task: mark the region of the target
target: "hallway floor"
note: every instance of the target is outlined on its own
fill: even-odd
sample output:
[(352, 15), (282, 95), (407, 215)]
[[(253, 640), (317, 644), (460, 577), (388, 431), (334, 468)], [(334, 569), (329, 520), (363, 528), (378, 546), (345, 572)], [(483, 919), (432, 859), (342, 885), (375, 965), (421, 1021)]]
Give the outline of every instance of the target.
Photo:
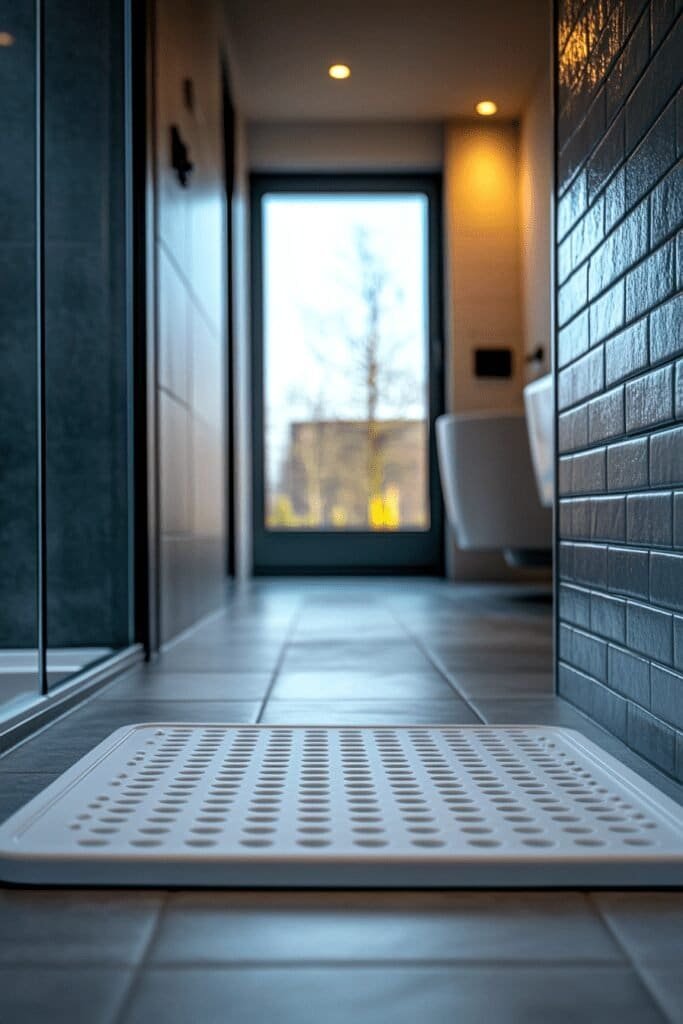
[[(255, 1021), (390, 1024), (416, 1021), (501, 1024), (562, 1021), (683, 1022), (683, 894), (623, 892), (171, 892), (0, 890), (0, 1020), (18, 1024), (41, 1020), (117, 1024)], [(35, 737), (0, 758), (0, 818), (4, 819), (118, 726), (145, 721), (328, 723), (552, 723), (576, 728), (680, 801), (681, 790), (552, 694), (551, 604), (540, 588), (456, 585), (437, 580), (345, 581), (257, 581), (232, 595), (225, 608), (173, 644), (153, 666), (135, 669)]]

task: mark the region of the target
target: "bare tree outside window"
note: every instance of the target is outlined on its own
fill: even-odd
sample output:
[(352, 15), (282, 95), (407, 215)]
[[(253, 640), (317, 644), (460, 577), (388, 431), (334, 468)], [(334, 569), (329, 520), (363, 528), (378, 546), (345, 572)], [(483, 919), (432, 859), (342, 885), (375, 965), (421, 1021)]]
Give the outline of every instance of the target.
[[(266, 521), (270, 529), (392, 530), (428, 528), (426, 354), (424, 259), (424, 215), (419, 196), (410, 197), (417, 206), (406, 204), (406, 198), (350, 201), (345, 197), (305, 203), (298, 197), (277, 197), (303, 207), (295, 226), (305, 232), (309, 215), (315, 213), (317, 246), (308, 247), (320, 264), (313, 273), (321, 287), (307, 290), (302, 277), (295, 279), (283, 307), (294, 339), (281, 318), (273, 319), (273, 332), (267, 331), (266, 368), (275, 344), (296, 352), (303, 378), (284, 388), (271, 367), (272, 379), (266, 373), (267, 419), (280, 426), (272, 432), (269, 464)], [(281, 251), (298, 252), (301, 235), (291, 235)], [(328, 231), (319, 230), (326, 219)], [(408, 212), (408, 225), (400, 224)]]

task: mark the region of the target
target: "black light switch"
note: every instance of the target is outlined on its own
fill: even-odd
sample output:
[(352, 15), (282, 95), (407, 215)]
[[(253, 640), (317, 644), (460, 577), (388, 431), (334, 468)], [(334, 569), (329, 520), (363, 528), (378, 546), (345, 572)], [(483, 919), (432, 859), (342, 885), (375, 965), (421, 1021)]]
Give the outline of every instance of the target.
[(508, 348), (480, 348), (475, 350), (475, 373), (476, 377), (499, 378), (510, 378), (512, 374), (512, 350)]

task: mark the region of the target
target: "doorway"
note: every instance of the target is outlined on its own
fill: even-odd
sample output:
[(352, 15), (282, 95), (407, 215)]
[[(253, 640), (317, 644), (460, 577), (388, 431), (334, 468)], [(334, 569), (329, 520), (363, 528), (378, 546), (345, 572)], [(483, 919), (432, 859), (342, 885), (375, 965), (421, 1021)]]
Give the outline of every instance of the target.
[(258, 574), (297, 572), (442, 572), (442, 513), (437, 474), (433, 424), (443, 405), (441, 321), (440, 179), (436, 176), (256, 176), (252, 177), (254, 566)]

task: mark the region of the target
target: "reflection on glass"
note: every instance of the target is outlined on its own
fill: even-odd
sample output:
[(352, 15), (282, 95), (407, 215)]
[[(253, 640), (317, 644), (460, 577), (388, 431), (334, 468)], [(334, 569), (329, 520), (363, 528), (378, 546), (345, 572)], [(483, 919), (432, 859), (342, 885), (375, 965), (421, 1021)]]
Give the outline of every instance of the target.
[(46, 446), (47, 602), (48, 669), (50, 682), (60, 681), (130, 642), (129, 621), (128, 357), (125, 296), (124, 58), (123, 3), (98, 4), (44, 0), (46, 23), (45, 51), (46, 193)]
[(36, 246), (34, 157), (35, 137), (35, 17), (33, 4), (0, 2), (1, 28), (13, 41), (0, 47), (0, 94), (2, 98), (2, 158), (0, 165), (0, 553), (0, 716), (12, 715), (37, 698), (39, 691), (37, 637), (37, 384), (35, 297)]
[(271, 194), (263, 199), (264, 228), (265, 524), (270, 530), (425, 530), (429, 529), (428, 471), (427, 197), (421, 194), (325, 194), (305, 195)]

